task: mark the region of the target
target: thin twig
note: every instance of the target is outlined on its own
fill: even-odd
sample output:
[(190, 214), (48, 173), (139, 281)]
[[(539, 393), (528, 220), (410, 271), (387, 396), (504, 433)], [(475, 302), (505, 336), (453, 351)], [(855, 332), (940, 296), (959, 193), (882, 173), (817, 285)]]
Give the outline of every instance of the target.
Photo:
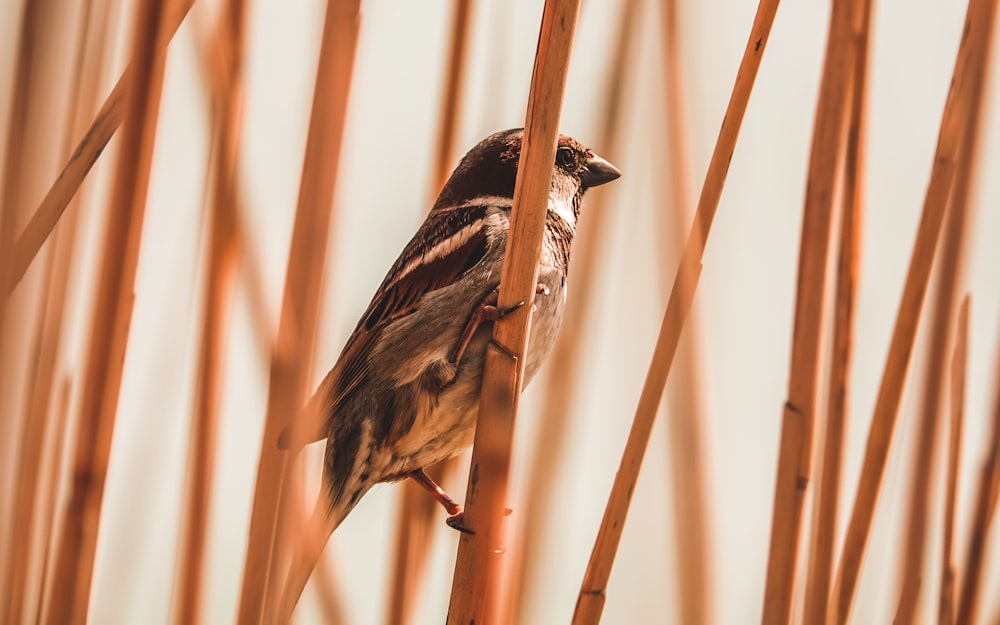
[(969, 113), (976, 87), (983, 79), (983, 64), (976, 59), (982, 59), (998, 0), (971, 0), (945, 108), (919, 229), (914, 244), (907, 276), (871, 424), (856, 495), (846, 535), (835, 586), (836, 623), (845, 624), (849, 617), (864, 555), (874, 518), (875, 510), (899, 408), (903, 387), (935, 252), (955, 174), (959, 151), (969, 123)]
[(482, 390), (466, 497), (465, 520), (477, 534), (462, 536), (459, 545), (447, 622), (451, 625), (472, 623), (495, 623), (499, 600), (503, 512), (509, 476), (514, 427), (521, 387), (528, 333), (530, 311), (536, 284), (563, 98), (581, 0), (547, 0), (544, 7), (529, 95), (522, 149), (515, 187), (508, 241), (501, 276), (498, 306), (509, 306), (521, 301), (530, 303), (494, 326), (493, 343), (502, 346), (507, 353), (492, 347), (486, 351)]
[(572, 621), (573, 625), (593, 624), (598, 622), (603, 609), (607, 584), (640, 466), (684, 322), (691, 305), (710, 228), (715, 215), (746, 108), (778, 6), (778, 0), (762, 0), (759, 6), (705, 178), (691, 231), (683, 252), (675, 281), (663, 319), (653, 357), (639, 401), (629, 436), (581, 587)]

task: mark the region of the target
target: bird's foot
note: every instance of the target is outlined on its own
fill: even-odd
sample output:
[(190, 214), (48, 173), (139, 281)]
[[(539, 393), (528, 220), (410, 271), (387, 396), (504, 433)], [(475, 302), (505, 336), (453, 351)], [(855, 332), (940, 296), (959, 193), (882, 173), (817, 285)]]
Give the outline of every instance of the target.
[[(475, 535), (475, 531), (467, 527), (464, 522), (464, 510), (460, 509), (457, 513), (450, 516), (446, 519), (446, 524), (450, 527), (460, 532), (471, 535)], [(503, 512), (504, 516), (509, 516), (513, 511), (509, 508), (505, 508)], [(503, 553), (504, 549), (501, 547), (498, 553)]]

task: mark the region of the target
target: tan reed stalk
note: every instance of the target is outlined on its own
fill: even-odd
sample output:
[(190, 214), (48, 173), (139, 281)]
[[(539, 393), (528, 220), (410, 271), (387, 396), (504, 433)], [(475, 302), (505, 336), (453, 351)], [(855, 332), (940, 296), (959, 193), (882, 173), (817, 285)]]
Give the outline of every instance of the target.
[[(675, 569), (678, 586), (677, 591), (678, 615), (682, 623), (712, 623), (712, 563), (709, 536), (708, 488), (705, 471), (704, 430), (709, 419), (704, 409), (703, 364), (702, 352), (704, 348), (699, 313), (695, 313), (688, 318), (686, 330), (688, 340), (678, 346), (679, 367), (675, 372), (674, 392), (668, 395), (668, 440), (673, 494)], [(685, 74), (682, 54), (677, 0), (664, 0), (660, 3), (662, 28), (661, 39), (665, 79), (667, 142), (670, 167), (665, 179), (671, 199), (672, 211), (657, 211), (657, 215), (670, 218), (672, 223), (664, 228), (672, 233), (671, 246), (666, 235), (660, 239), (662, 288), (665, 294), (673, 259), (665, 252), (682, 248), (684, 231), (691, 218), (692, 202), (689, 126), (690, 121), (685, 93)]]
[(52, 591), (48, 607), (48, 623), (86, 623), (103, 497), (133, 302), (133, 290), (166, 57), (157, 53), (159, 41), (165, 37), (160, 6), (143, 5), (136, 11), (132, 52), (134, 77), (125, 102), (124, 129), (117, 160), (114, 190), (107, 218), (103, 254), (95, 299), (95, 309), (83, 379), (79, 424), (73, 452), (73, 477), (67, 509), (60, 525)]
[(976, 498), (972, 513), (972, 523), (965, 561), (961, 577), (961, 591), (955, 621), (956, 625), (973, 625), (979, 611), (982, 598), (981, 585), (983, 574), (983, 559), (1000, 493), (1000, 347), (998, 345), (994, 393), (993, 420), (991, 430), (987, 439), (989, 443), (982, 466), (976, 491)]
[[(607, 253), (607, 245), (614, 207), (609, 205), (604, 187), (588, 191), (585, 210), (574, 239), (572, 258), (572, 287), (569, 291), (559, 338), (548, 358), (545, 394), (538, 414), (539, 424), (535, 440), (545, 442), (535, 445), (527, 464), (531, 485), (513, 520), (517, 525), (511, 545), (509, 598), (503, 604), (519, 618), (504, 618), (501, 622), (528, 622), (526, 598), (530, 589), (545, 586), (538, 578), (543, 550), (544, 536), (537, 528), (538, 519), (547, 518), (551, 500), (559, 487), (557, 468), (559, 460), (564, 456), (574, 397), (579, 386), (581, 365), (585, 361), (584, 350), (588, 342), (586, 331), (593, 318), (597, 269)], [(612, 50), (611, 61), (601, 91), (602, 97), (599, 128), (594, 147), (613, 162), (621, 152), (625, 100), (630, 62), (635, 57), (634, 42), (642, 6), (637, 0), (623, 2)]]
[[(52, 437), (61, 431), (54, 422), (59, 420), (50, 409), (53, 398), (57, 396), (55, 377), (56, 358), (62, 339), (62, 325), (76, 235), (77, 213), (73, 212), (55, 233), (53, 256), (47, 269), (46, 286), (41, 307), (42, 315), (34, 375), (31, 379), (19, 453), (20, 457), (15, 497), (13, 535), (8, 554), (6, 584), (9, 601), (0, 601), (7, 609), (5, 622), (35, 621), (35, 611), (41, 606), (32, 603), (40, 594), (32, 585), (40, 585), (44, 561), (39, 557), (46, 549), (48, 534), (39, 530), (50, 525), (55, 499), (39, 498), (43, 470), (47, 466), (54, 482), (58, 474), (59, 455), (46, 453)], [(102, 63), (105, 41), (107, 9), (106, 3), (98, 3), (97, 8), (88, 0), (82, 11), (68, 101), (76, 104), (68, 107), (61, 157), (65, 158), (72, 146), (69, 141), (83, 126), (96, 99), (96, 86)]]
[(63, 376), (53, 387), (55, 414), (52, 424), (52, 434), (43, 451), (45, 459), (50, 461), (43, 464), (49, 467), (42, 490), (44, 494), (42, 499), (49, 504), (47, 510), (43, 510), (40, 516), (37, 531), (40, 536), (44, 537), (43, 550), (38, 559), (41, 568), (40, 579), (35, 598), (35, 610), (28, 622), (35, 623), (45, 622), (46, 616), (44, 609), (48, 603), (46, 594), (50, 589), (49, 578), (50, 568), (52, 564), (50, 556), (55, 546), (51, 537), (56, 518), (56, 505), (60, 484), (60, 471), (62, 464), (57, 461), (64, 447), (70, 407), (70, 396), (72, 385), (69, 376)]
[(514, 193), (509, 236), (501, 277), (498, 306), (505, 307), (521, 302), (529, 303), (494, 325), (493, 342), (486, 352), (483, 383), (466, 497), (465, 521), (476, 533), (462, 535), (459, 545), (447, 622), (451, 625), (471, 623), (497, 624), (500, 605), (504, 507), (507, 494), (514, 429), (521, 388), (528, 332), (544, 229), (563, 98), (581, 0), (545, 0), (529, 95), (522, 151)]
[[(385, 618), (386, 625), (412, 622), (413, 615), (420, 588), (421, 578), (426, 567), (435, 522), (440, 522), (437, 503), (421, 488), (409, 479), (403, 482), (399, 510), (397, 514), (394, 553), (390, 570), (390, 583), (388, 605)], [(447, 467), (453, 466), (456, 459), (452, 458), (429, 468), (427, 473), (435, 483), (441, 483)]]
[(939, 602), (939, 625), (952, 625), (955, 617), (954, 606), (955, 569), (952, 557), (952, 549), (959, 462), (960, 462), (968, 345), (969, 298), (967, 294), (962, 300), (958, 314), (958, 327), (956, 333), (956, 343), (951, 364), (951, 401), (949, 443), (943, 535), (942, 540), (942, 571)]
[(830, 595), (842, 473), (843, 445), (847, 407), (849, 374), (853, 339), (854, 307), (857, 286), (862, 218), (864, 209), (864, 167), (865, 161), (867, 72), (872, 0), (865, 0), (859, 4), (855, 27), (858, 47), (855, 62), (841, 197), (837, 279), (835, 297), (831, 363), (820, 486), (816, 494), (814, 518), (816, 530), (810, 556), (803, 616), (803, 623), (825, 623)]
[(762, 625), (782, 625), (790, 622), (792, 598), (797, 577), (802, 515), (807, 485), (812, 478), (812, 456), (819, 380), (830, 235), (839, 173), (843, 165), (846, 152), (847, 128), (858, 48), (853, 29), (861, 0), (834, 0), (832, 8), (810, 155), (803, 212), (787, 400), (783, 409), (762, 620)]
[(909, 577), (905, 579), (901, 590), (893, 625), (902, 625), (903, 623), (912, 622), (915, 616), (917, 600), (921, 584), (920, 578)]
[[(135, 60), (134, 59), (121, 76), (60, 173), (14, 244), (9, 264), (1, 263), (10, 267), (10, 281), (0, 293), (10, 293), (18, 284), (93, 166), (126, 116), (126, 102)], [(164, 54), (167, 46), (195, 0), (168, 0), (164, 14), (165, 36), (157, 44), (156, 55)], [(27, 2), (29, 6), (35, 3)]]
[(242, 584), (238, 619), (241, 624), (257, 624), (264, 619), (269, 588), (282, 485), (287, 473), (288, 454), (278, 449), (276, 442), (281, 428), (304, 404), (307, 364), (301, 356), (310, 353), (316, 333), (320, 286), (331, 222), (333, 200), (360, 21), (358, 0), (342, 3), (331, 0), (327, 5), (295, 221), (291, 241), (277, 342), (271, 362), (269, 392)]
[(217, 88), (213, 98), (214, 154), (210, 184), (212, 192), (208, 229), (208, 247), (195, 399), (190, 434), (184, 514), (182, 521), (176, 583), (178, 590), (173, 612), (173, 622), (179, 625), (199, 624), (204, 581), (206, 536), (212, 499), (221, 379), (223, 374), (227, 330), (238, 259), (238, 243), (234, 225), (237, 198), (236, 187), (242, 117), (243, 82), (242, 78), (246, 14), (243, 0), (230, 0), (224, 4), (216, 25), (214, 40), (220, 59), (210, 67), (211, 81)]
[[(957, 285), (960, 280), (969, 209), (970, 181), (974, 171), (974, 162), (979, 136), (984, 85), (980, 82), (972, 88), (968, 127), (957, 165), (958, 169), (946, 219), (941, 252), (941, 260), (930, 317), (931, 333), (924, 371), (916, 450), (911, 470), (910, 501), (901, 568), (902, 576), (921, 577), (924, 570), (927, 530), (927, 525), (934, 513), (930, 503), (927, 485), (930, 481), (936, 456), (935, 452), (943, 386), (948, 339), (953, 322)], [(982, 58), (989, 59), (989, 51), (985, 50)], [(910, 620), (899, 624), (908, 625)], [(907, 614), (916, 614), (914, 609)]]
[(314, 574), (316, 579), (316, 585), (319, 589), (318, 593), (320, 610), (323, 617), (323, 622), (329, 625), (340, 625), (349, 623), (346, 611), (339, 596), (331, 590), (338, 587), (337, 577), (329, 557), (321, 557), (317, 563)]
[[(40, 14), (44, 12), (45, 2), (27, 2), (23, 10), (20, 28), (19, 46), (15, 71), (8, 125), (6, 153), (0, 188), (0, 283), (1, 293), (7, 294), (11, 290), (7, 285), (12, 282), (10, 263), (21, 193), (22, 165), (24, 161), (21, 157), (24, 147), (32, 82), (40, 78), (32, 68), (36, 57), (35, 44), (37, 32), (41, 27), (38, 23)], [(2, 342), (7, 296), (0, 303), (0, 340)]]
[(701, 261), (751, 92), (778, 6), (778, 0), (762, 0), (759, 5), (720, 131), (708, 168), (690, 234), (684, 248), (674, 285), (668, 302), (652, 359), (636, 411), (632, 426), (581, 588), (572, 621), (573, 625), (593, 624), (598, 622), (604, 605), (606, 587), (640, 466), (684, 322), (691, 305), (701, 267)]
[[(422, 574), (426, 567), (434, 525), (440, 522), (437, 503), (408, 479), (402, 488), (400, 504), (396, 519), (395, 544), (390, 575), (389, 603), (385, 616), (387, 625), (411, 622)], [(455, 146), (461, 99), (464, 88), (464, 62), (468, 49), (471, 9), (471, 0), (454, 0), (447, 68), (443, 87), (441, 113), (430, 188), (431, 195), (427, 205), (429, 210), (447, 179), (456, 159)], [(446, 474), (454, 472), (458, 461), (456, 456), (430, 468), (427, 474), (437, 483), (441, 483)]]
[(835, 585), (836, 623), (846, 623), (849, 616), (864, 554), (871, 528), (902, 393), (902, 389), (949, 195), (953, 185), (959, 151), (970, 121), (970, 113), (976, 85), (983, 82), (983, 57), (998, 0), (971, 0), (945, 108), (923, 211), (914, 247), (870, 428), (857, 491), (844, 543)]
[(445, 183), (456, 160), (455, 149), (455, 136), (457, 131), (461, 97), (464, 89), (465, 75), (463, 69), (468, 47), (468, 35), (472, 0), (454, 0), (454, 5), (448, 56), (449, 60), (443, 89), (441, 113), (431, 189), (430, 206)]

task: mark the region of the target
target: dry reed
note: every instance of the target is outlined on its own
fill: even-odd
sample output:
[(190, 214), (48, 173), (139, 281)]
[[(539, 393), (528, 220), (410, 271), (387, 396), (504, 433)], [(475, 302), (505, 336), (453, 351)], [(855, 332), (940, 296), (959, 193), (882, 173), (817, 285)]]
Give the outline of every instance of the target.
[(327, 5), (312, 105), (312, 111), (290, 249), (276, 345), (271, 361), (268, 399), (243, 576), (238, 619), (243, 624), (261, 623), (268, 611), (267, 600), (273, 580), (274, 550), (283, 483), (287, 476), (288, 454), (277, 447), (278, 434), (291, 415), (297, 414), (304, 403), (308, 369), (303, 354), (309, 353), (315, 341), (320, 286), (332, 214), (332, 205), (359, 27), (359, 2), (338, 3), (331, 0)]
[[(1000, 484), (1000, 385), (979, 475), (961, 472), (962, 430), (976, 431), (978, 415), (965, 409), (965, 383), (976, 374), (968, 295), (955, 315), (964, 263), (972, 263), (975, 162), (984, 127), (986, 62), (996, 17), (996, 0), (971, 0), (933, 166), (845, 541), (837, 543), (850, 363), (871, 351), (852, 345), (865, 172), (865, 110), (870, 0), (836, 0), (832, 15), (806, 196), (788, 399), (783, 416), (763, 622), (847, 622), (872, 527), (909, 360), (914, 347), (927, 347), (926, 363), (915, 390), (923, 394), (914, 468), (905, 473), (909, 510), (891, 529), (905, 535), (904, 547), (884, 578), (900, 580), (895, 624), (934, 619), (943, 625), (998, 622), (996, 598), (987, 585)], [(136, 6), (129, 64), (99, 109), (103, 74), (115, 45), (116, 0), (85, 0), (74, 39), (56, 40), (51, 21), (55, 3), (27, 0), (10, 92), (0, 217), (0, 341), (27, 338), (0, 344), (0, 371), (25, 370), (23, 387), (0, 383), (3, 433), (17, 434), (1, 495), (0, 621), (79, 624), (96, 619), (91, 590), (107, 582), (97, 539), (127, 345), (139, 249), (148, 181), (160, 163), (150, 162), (167, 47), (194, 0)], [(236, 304), (248, 309), (258, 355), (271, 361), (270, 386), (238, 617), (241, 624), (284, 620), (275, 601), (292, 534), (301, 530), (298, 464), (274, 446), (277, 432), (303, 403), (315, 337), (336, 180), (359, 30), (358, 2), (328, 4), (279, 325), (272, 322), (260, 254), (239, 211), (244, 55), (254, 45), (243, 23), (254, 16), (242, 0), (225, 0), (203, 47), (211, 148), (206, 180), (204, 262), (193, 346), (196, 377), (179, 543), (163, 577), (174, 582), (170, 619), (189, 624), (205, 618), (218, 581), (209, 577), (209, 524), (219, 507), (219, 414)], [(602, 189), (589, 197), (574, 250), (573, 283), (561, 342), (551, 357), (543, 415), (527, 470), (532, 476), (523, 504), (509, 521), (502, 518), (530, 305), (495, 326), (495, 338), (519, 358), (490, 351), (465, 522), (479, 533), (460, 539), (448, 623), (529, 622), (548, 588), (538, 576), (550, 522), (567, 513), (550, 509), (565, 456), (580, 371), (594, 342), (586, 335), (599, 302), (597, 281), (612, 216)], [(678, 342), (685, 323), (689, 336), (700, 318), (691, 308), (706, 243), (778, 1), (761, 1), (687, 239), (627, 445), (573, 616), (574, 625), (599, 621), (633, 489), (674, 357), (696, 373), (705, 350), (696, 340), (688, 356)], [(538, 236), (580, 2), (547, 2), (531, 88), (526, 144), (501, 304), (532, 299)], [(708, 565), (717, 542), (707, 504), (713, 494), (703, 479), (698, 383), (682, 381), (688, 407), (669, 412), (678, 581), (676, 609), (681, 622), (710, 622), (725, 612), (711, 601), (724, 579)], [(386, 587), (386, 623), (417, 622), (420, 592), (427, 584), (431, 529), (439, 518), (433, 501), (407, 483), (393, 535), (397, 545)], [(472, 0), (455, 0), (440, 102), (437, 142), (428, 160), (436, 194), (454, 161), (458, 123), (473, 113), (462, 99), (478, 49)], [(679, 234), (687, 223), (687, 128), (677, 18), (684, 5), (664, 0), (661, 11), (669, 172), (656, 196), (670, 195)], [(636, 39), (643, 6), (636, 0), (623, 4), (598, 101), (601, 122), (594, 147), (615, 162), (626, 149), (624, 100), (640, 79)], [(109, 214), (91, 219), (79, 190), (120, 126), (110, 185)], [(329, 556), (315, 566), (320, 611), (329, 623), (357, 616), (341, 597)], [(821, 382), (825, 270), (837, 266), (829, 381)], [(814, 452), (822, 455), (810, 542), (800, 539), (800, 522)], [(43, 143), (36, 100), (68, 94)], [(916, 343), (920, 310), (933, 270), (935, 279), (926, 346)], [(57, 84), (44, 59), (55, 52), (75, 59), (69, 82)], [(507, 60), (511, 39), (490, 41), (490, 69)], [(840, 209), (838, 262), (830, 264), (828, 240)], [(95, 274), (75, 267), (103, 241)], [(941, 503), (927, 496), (939, 468), (946, 488)], [(950, 429), (935, 426), (945, 394), (950, 396)], [(55, 178), (39, 205), (32, 196), (40, 175)], [(75, 336), (69, 321), (80, 311), (95, 315)], [(973, 481), (976, 497), (967, 510), (957, 492)], [(933, 452), (947, 437), (947, 462), (934, 468)], [(35, 163), (40, 152), (56, 155), (51, 173)], [(925, 563), (940, 538), (940, 571)], [(81, 364), (68, 355), (86, 332)], [(659, 240), (660, 260), (669, 260), (672, 247)], [(805, 580), (804, 612), (793, 614)], [(148, 527), (132, 526), (137, 540), (147, 540)], [(815, 406), (828, 382), (827, 406)], [(484, 106), (500, 107), (494, 92)], [(795, 569), (808, 561), (808, 579)]]
[[(127, 94), (133, 85), (133, 74), (142, 72), (133, 63), (126, 69), (107, 98), (70, 158), (34, 213), (13, 247), (10, 268), (10, 281), (6, 290), (8, 294), (19, 283), (27, 269), (50, 234), (93, 166), (125, 118)], [(165, 5), (163, 17), (165, 36), (157, 39), (154, 55), (160, 56), (164, 54), (167, 46), (186, 16), (194, 0), (172, 0)]]
[(985, 546), (987, 545), (991, 526), (1000, 496), (1000, 345), (997, 345), (997, 354), (992, 422), (987, 439), (989, 443), (981, 468), (976, 491), (976, 498), (972, 510), (972, 524), (967, 548), (955, 623), (959, 625), (972, 625), (980, 609)]
[(968, 344), (969, 304), (969, 296), (965, 295), (961, 303), (958, 314), (958, 325), (955, 338), (955, 346), (951, 363), (951, 403), (947, 472), (941, 566), (942, 570), (939, 603), (939, 625), (951, 625), (954, 621), (954, 587), (955, 569), (952, 554), (958, 471), (961, 452)]
[[(50, 485), (58, 485), (61, 443), (53, 446), (53, 439), (61, 440), (67, 406), (53, 413), (51, 400), (58, 396), (56, 380), (57, 353), (63, 340), (62, 328), (69, 284), (69, 273), (77, 236), (78, 213), (72, 212), (55, 232), (53, 245), (54, 250), (43, 279), (45, 283), (40, 309), (43, 315), (39, 330), (36, 367), (31, 382), (20, 443), (14, 508), (16, 512), (10, 536), (17, 537), (10, 546), (6, 563), (6, 596), (0, 600), (0, 606), (7, 605), (6, 622), (14, 623), (35, 619), (42, 602), (31, 604), (44, 588), (43, 564), (46, 559), (42, 554), (48, 545), (46, 528), (51, 527), (55, 497), (39, 497), (44, 488), (43, 474), (48, 467)], [(70, 101), (77, 104), (67, 108), (66, 128), (71, 131), (64, 134), (61, 158), (65, 158), (71, 147), (69, 140), (84, 124), (97, 97), (96, 84), (103, 60), (108, 12), (107, 3), (88, 3), (82, 11)]]
[[(586, 357), (587, 333), (597, 299), (597, 271), (606, 257), (613, 207), (608, 203), (605, 189), (599, 188), (588, 192), (585, 214), (581, 218), (573, 244), (572, 267), (572, 288), (568, 291), (565, 313), (558, 340), (547, 360), (548, 375), (545, 384), (546, 391), (538, 415), (540, 422), (533, 438), (537, 441), (527, 465), (532, 485), (518, 509), (511, 556), (509, 596), (504, 606), (519, 616), (505, 618), (500, 622), (524, 622), (529, 591), (541, 585), (540, 569), (545, 536), (533, 528), (539, 518), (545, 518), (551, 511), (551, 501), (558, 492), (558, 462), (565, 457), (567, 439), (571, 425), (573, 398), (579, 389), (581, 369)], [(641, 6), (637, 0), (623, 2), (616, 29), (611, 60), (601, 92), (603, 97), (596, 142), (602, 154), (614, 162), (621, 149), (623, 112), (628, 86), (628, 68), (635, 55), (634, 42)]]
[(877, 501), (901, 398), (902, 390), (931, 269), (955, 173), (957, 159), (970, 117), (972, 103), (977, 87), (983, 80), (983, 54), (987, 47), (996, 6), (996, 0), (971, 0), (945, 108), (919, 229), (917, 234), (870, 428), (858, 487), (844, 543), (835, 585), (836, 624), (846, 623), (850, 613), (865, 550), (872, 525)]
[[(431, 530), (439, 520), (437, 503), (415, 484), (408, 480), (403, 487), (396, 525), (396, 542), (385, 621), (388, 625), (411, 622), (422, 574), (425, 569), (431, 544)], [(455, 160), (455, 143), (465, 79), (463, 70), (468, 46), (472, 4), (471, 0), (454, 0), (446, 73), (443, 89), (438, 135), (430, 188), (433, 195), (427, 205), (428, 209), (432, 206), (437, 194), (445, 183)], [(427, 474), (439, 485), (457, 465), (458, 458), (451, 458), (429, 469)]]
[(72, 463), (73, 479), (67, 509), (59, 524), (52, 588), (46, 610), (46, 622), (84, 624), (87, 619), (103, 496), (132, 311), (133, 292), (165, 63), (162, 41), (167, 37), (160, 6), (142, 6), (136, 13), (132, 51), (134, 79), (125, 97), (123, 127), (112, 198), (105, 232), (103, 257), (99, 271), (92, 330), (83, 375), (82, 396)]
[(834, 317), (829, 389), (819, 491), (816, 496), (814, 519), (816, 530), (810, 558), (803, 615), (804, 623), (825, 623), (833, 574), (836, 530), (838, 518), (845, 428), (847, 416), (848, 383), (853, 337), (855, 299), (857, 287), (864, 186), (864, 147), (866, 132), (867, 67), (872, 3), (867, 0), (859, 5), (858, 23), (854, 24), (858, 47), (856, 52), (843, 174)]
[(812, 478), (812, 455), (819, 381), (829, 243), (838, 176), (843, 166), (846, 148), (848, 115), (850, 111), (857, 67), (858, 44), (853, 31), (862, 2), (853, 0), (835, 0), (832, 7), (808, 169), (803, 212), (787, 398), (783, 410), (762, 621), (764, 625), (789, 624), (801, 539), (801, 521), (806, 488)]
[(701, 268), (701, 261), (741, 125), (778, 5), (776, 1), (763, 0), (759, 5), (702, 189), (692, 228), (685, 246), (657, 340), (652, 359), (620, 465), (614, 481), (601, 525), (581, 587), (573, 617), (573, 625), (593, 624), (599, 621), (605, 601), (605, 591), (641, 463), (684, 322), (690, 309)]
[(486, 352), (482, 390), (466, 497), (465, 524), (477, 533), (463, 535), (460, 540), (447, 622), (451, 625), (470, 623), (497, 623), (504, 533), (502, 527), (515, 421), (521, 388), (531, 309), (535, 291), (563, 98), (580, 4), (579, 0), (547, 0), (543, 12), (526, 116), (523, 145), (518, 168), (507, 248), (501, 274), (497, 307), (508, 307), (523, 301), (527, 303), (494, 326), (493, 342)]
[(243, 56), (246, 9), (243, 0), (229, 0), (223, 7), (215, 28), (214, 42), (217, 60), (211, 66), (212, 84), (218, 87), (213, 93), (214, 156), (211, 177), (211, 202), (208, 227), (208, 247), (195, 397), (192, 413), (185, 508), (178, 551), (177, 580), (178, 591), (172, 620), (178, 625), (199, 624), (206, 566), (206, 536), (212, 499), (222, 375), (239, 246), (235, 224), (237, 205), (236, 177), (242, 120)]
[[(668, 395), (668, 436), (674, 506), (674, 546), (676, 553), (678, 615), (682, 623), (711, 623), (713, 586), (710, 548), (708, 499), (710, 490), (707, 486), (704, 447), (708, 420), (705, 408), (705, 391), (702, 372), (704, 343), (696, 307), (686, 322), (687, 341), (678, 345), (679, 366), (675, 370), (674, 392)], [(663, 54), (669, 175), (664, 177), (673, 210), (656, 212), (662, 223), (660, 271), (664, 294), (672, 274), (673, 259), (666, 251), (683, 249), (683, 236), (692, 216), (693, 203), (692, 198), (691, 150), (689, 134), (690, 118), (686, 101), (684, 62), (682, 58), (678, 0), (662, 0), (660, 4), (662, 31), (660, 36)]]

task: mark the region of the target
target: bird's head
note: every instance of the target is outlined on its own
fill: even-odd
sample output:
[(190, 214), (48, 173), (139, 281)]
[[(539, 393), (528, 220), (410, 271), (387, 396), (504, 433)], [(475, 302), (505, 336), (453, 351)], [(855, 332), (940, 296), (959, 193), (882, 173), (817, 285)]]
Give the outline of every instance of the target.
[[(495, 133), (484, 139), (465, 155), (447, 182), (438, 199), (436, 207), (452, 205), (488, 196), (513, 199), (515, 182), (522, 147), (523, 129), (512, 129)], [(550, 196), (554, 204), (572, 207), (574, 222), (580, 198), (587, 189), (613, 181), (621, 176), (620, 171), (610, 163), (571, 137), (560, 135), (558, 139)]]

